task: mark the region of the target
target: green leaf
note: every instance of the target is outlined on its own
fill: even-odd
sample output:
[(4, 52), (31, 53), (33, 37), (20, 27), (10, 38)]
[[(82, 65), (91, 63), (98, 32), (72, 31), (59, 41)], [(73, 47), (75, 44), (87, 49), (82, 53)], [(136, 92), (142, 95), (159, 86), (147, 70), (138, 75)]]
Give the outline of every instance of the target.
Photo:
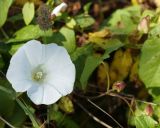
[(160, 87), (160, 78), (159, 80), (160, 76), (160, 39), (158, 38), (151, 38), (147, 40), (144, 44), (141, 51), (141, 53), (142, 51), (140, 60), (139, 73), (140, 77), (144, 83), (147, 88), (152, 87)]
[(80, 80), (82, 87), (82, 89), (85, 89), (87, 85), (88, 80), (90, 76), (96, 68), (103, 60), (108, 58), (110, 57), (109, 54), (114, 51), (121, 47), (122, 46), (124, 45), (118, 40), (113, 40), (115, 39), (108, 41), (108, 45), (106, 45), (105, 50), (106, 48), (104, 55), (100, 56), (94, 56), (92, 55), (87, 57), (83, 71), (81, 75)]
[(144, 11), (141, 17), (144, 18), (142, 17), (150, 16), (148, 17), (153, 18), (155, 16), (155, 12), (151, 10), (144, 10)]
[(89, 15), (82, 15), (84, 14), (77, 16), (76, 15), (75, 19), (77, 23), (77, 25), (81, 27), (83, 29), (88, 27), (94, 24), (95, 22), (95, 20)]
[(117, 24), (118, 22), (123, 20), (124, 17), (127, 17), (129, 19), (136, 20), (134, 18), (139, 21), (138, 18), (140, 18), (141, 12), (141, 7), (139, 6), (132, 6), (122, 9), (120, 9), (114, 12), (111, 16), (110, 20), (107, 22), (112, 26), (118, 25)]
[(149, 31), (149, 35), (152, 37), (153, 36), (160, 36), (160, 25), (158, 24), (156, 25)]
[[(129, 34), (133, 32), (135, 29), (136, 31), (137, 26), (130, 17), (123, 15), (121, 15), (121, 20), (117, 22), (118, 23), (114, 26), (110, 27), (110, 30), (115, 34), (122, 34), (120, 35), (125, 34)], [(131, 27), (128, 27), (129, 26)]]
[(118, 10), (112, 14), (110, 20), (109, 19), (108, 24), (112, 26), (116, 26), (118, 22), (120, 22), (122, 20), (122, 16), (129, 18), (130, 17), (130, 13), (128, 11), (120, 9), (121, 10)]
[(50, 109), (48, 115), (49, 113), (50, 120), (52, 120), (56, 121), (57, 125), (58, 128), (79, 128), (78, 124), (73, 120), (75, 119), (73, 119), (68, 116), (63, 114), (62, 112), (58, 111), (58, 107), (57, 104), (54, 104), (50, 106)]
[(160, 128), (160, 125), (158, 125), (154, 128)]
[(7, 118), (11, 116), (13, 113), (13, 112), (15, 105), (14, 99), (15, 95), (14, 91), (11, 89), (11, 85), (9, 84), (7, 80), (5, 80), (2, 78), (0, 78), (0, 115), (1, 115)]
[(120, 9), (118, 10), (114, 13), (112, 15), (108, 22), (109, 25), (111, 30), (114, 34), (129, 34), (135, 30), (136, 30), (138, 22), (139, 22), (140, 14), (141, 14), (141, 10), (140, 6), (132, 6), (124, 9)]
[(66, 27), (62, 27), (60, 30), (60, 33), (65, 37), (65, 41), (62, 41), (62, 42), (64, 46), (67, 50), (70, 54), (71, 53), (75, 50), (76, 46), (75, 34), (74, 30), (70, 29)]
[(5, 123), (4, 122), (0, 120), (0, 128), (5, 128)]
[(103, 59), (109, 58), (109, 54), (114, 51), (123, 46), (125, 44), (121, 43), (122, 42), (117, 39), (110, 39), (112, 40), (108, 40), (104, 46), (105, 50), (105, 52), (103, 56)]
[(5, 116), (3, 117), (8, 117), (12, 115), (15, 105), (14, 101), (11, 96), (12, 95), (7, 95), (9, 94), (1, 90), (0, 91), (0, 105), (1, 103), (0, 108), (0, 115)]
[(92, 45), (84, 45), (86, 46), (78, 47), (71, 55), (71, 57), (72, 61), (76, 61), (80, 56), (90, 53), (92, 50)]
[(8, 17), (7, 21), (14, 23), (18, 21), (23, 20), (23, 14), (22, 13), (18, 13), (18, 14), (11, 16), (13, 17)]
[(154, 99), (154, 101), (155, 101), (157, 102), (154, 102), (159, 104), (160, 100), (160, 94), (159, 96), (160, 92), (160, 88), (158, 87), (151, 87), (153, 88), (149, 88), (148, 92), (149, 90), (149, 94), (151, 94)]
[(84, 5), (83, 9), (85, 14), (88, 14), (89, 12), (89, 10), (92, 4), (92, 2), (88, 2), (88, 3)]
[(24, 44), (14, 44), (16, 45), (12, 45), (10, 51), (8, 52), (12, 55)]
[(144, 115), (140, 115), (142, 116), (136, 116), (135, 118), (135, 122), (136, 128), (155, 128), (155, 126), (157, 123), (152, 117)]
[(82, 89), (85, 89), (89, 78), (92, 73), (98, 65), (102, 62), (102, 58), (97, 56), (88, 56), (85, 63), (85, 66), (82, 73), (80, 80), (82, 87)]
[(0, 69), (2, 69), (3, 68), (5, 64), (1, 55), (0, 56)]
[(21, 107), (16, 103), (15, 106), (14, 111), (11, 117), (8, 118), (8, 121), (13, 125), (17, 127), (22, 127), (23, 124), (27, 116), (26, 115)]
[(64, 36), (59, 32), (52, 32), (52, 35), (51, 36), (47, 36), (46, 38), (46, 36), (42, 38), (43, 42), (47, 44), (48, 43), (55, 43), (59, 45), (63, 45), (62, 42), (66, 40)]
[(70, 18), (68, 22), (67, 21), (66, 26), (73, 29), (76, 25), (76, 23), (75, 19), (71, 18)]
[(0, 26), (1, 28), (4, 24), (7, 18), (9, 7), (11, 6), (12, 2), (12, 0), (0, 0)]
[(24, 20), (26, 25), (27, 25), (31, 22), (33, 18), (35, 13), (34, 8), (34, 3), (32, 2), (26, 2), (23, 7), (22, 11)]
[(16, 32), (15, 31), (14, 37), (15, 35), (15, 38), (11, 38), (8, 42), (8, 43), (15, 42), (28, 41), (26, 40), (36, 39), (43, 36), (51, 36), (52, 34), (52, 30), (44, 31), (41, 30), (38, 25), (29, 25), (27, 26), (26, 26)]

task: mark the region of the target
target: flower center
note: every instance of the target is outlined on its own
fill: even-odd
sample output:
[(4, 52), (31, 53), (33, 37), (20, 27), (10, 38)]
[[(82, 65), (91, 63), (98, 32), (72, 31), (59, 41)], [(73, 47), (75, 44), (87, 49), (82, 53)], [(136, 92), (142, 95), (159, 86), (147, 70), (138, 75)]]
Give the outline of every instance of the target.
[(42, 71), (39, 71), (34, 74), (34, 78), (37, 82), (38, 81), (42, 80), (44, 75)]
[(45, 70), (44, 70), (42, 65), (37, 66), (33, 71), (32, 74), (32, 80), (36, 81), (37, 82), (41, 82), (39, 83), (43, 82), (46, 76), (46, 74)]

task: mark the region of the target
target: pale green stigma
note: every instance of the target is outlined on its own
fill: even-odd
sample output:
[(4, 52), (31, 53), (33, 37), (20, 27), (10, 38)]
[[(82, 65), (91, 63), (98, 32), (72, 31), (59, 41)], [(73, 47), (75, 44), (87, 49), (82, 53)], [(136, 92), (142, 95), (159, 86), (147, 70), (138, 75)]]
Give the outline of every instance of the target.
[(36, 81), (37, 82), (43, 83), (46, 76), (45, 67), (44, 69), (43, 65), (38, 65), (32, 72), (32, 80)]
[(38, 81), (42, 79), (43, 77), (43, 73), (41, 72), (37, 72), (36, 74), (35, 72), (34, 79)]
[(33, 75), (33, 79), (38, 82), (43, 80), (45, 75), (42, 71), (37, 71), (39, 72), (35, 72)]

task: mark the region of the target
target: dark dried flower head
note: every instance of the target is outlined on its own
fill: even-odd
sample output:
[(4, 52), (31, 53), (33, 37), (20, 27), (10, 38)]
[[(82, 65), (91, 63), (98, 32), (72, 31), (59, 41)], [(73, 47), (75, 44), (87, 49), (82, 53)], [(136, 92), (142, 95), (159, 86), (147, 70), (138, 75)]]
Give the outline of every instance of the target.
[(118, 92), (122, 91), (126, 86), (126, 84), (122, 81), (118, 81), (114, 83), (112, 87), (112, 88)]
[(48, 6), (44, 4), (40, 5), (40, 6), (38, 10), (38, 13), (37, 22), (42, 30), (49, 30), (47, 29), (52, 28), (53, 22), (51, 19), (51, 12)]

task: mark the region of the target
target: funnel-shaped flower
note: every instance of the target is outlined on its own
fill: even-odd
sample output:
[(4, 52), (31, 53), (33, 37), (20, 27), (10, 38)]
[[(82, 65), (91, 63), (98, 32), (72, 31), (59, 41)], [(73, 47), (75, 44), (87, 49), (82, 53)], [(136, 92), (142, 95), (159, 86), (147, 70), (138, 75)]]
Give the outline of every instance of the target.
[(65, 48), (58, 46), (55, 44), (49, 44), (45, 45), (40, 43), (40, 42), (35, 40), (31, 40), (24, 45), (15, 53), (11, 59), (9, 68), (7, 72), (7, 78), (10, 82), (15, 90), (15, 91), (19, 92), (23, 92), (27, 91), (27, 94), (32, 101), (36, 104), (51, 104), (56, 102), (59, 98), (68, 94), (72, 92), (75, 79), (75, 67), (70, 58)]

